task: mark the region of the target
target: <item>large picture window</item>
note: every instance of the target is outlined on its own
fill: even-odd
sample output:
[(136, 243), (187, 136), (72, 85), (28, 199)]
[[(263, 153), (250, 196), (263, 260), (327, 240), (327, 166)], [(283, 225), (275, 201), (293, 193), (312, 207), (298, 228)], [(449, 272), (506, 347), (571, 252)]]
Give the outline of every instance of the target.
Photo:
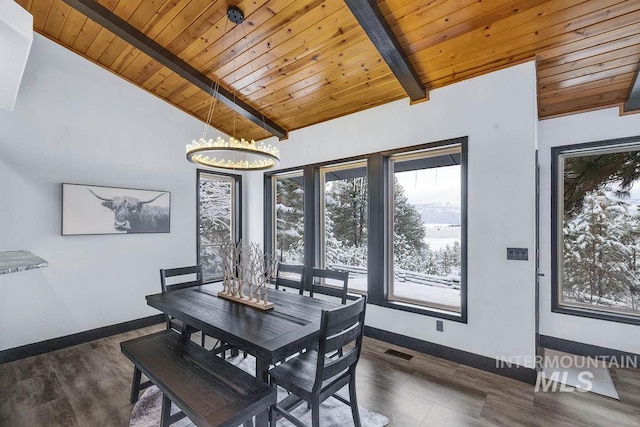
[(321, 226), (321, 243), (320, 250), (321, 268), (349, 271), (349, 290), (361, 292), (367, 292), (367, 265), (368, 257), (367, 253), (368, 237), (367, 212), (367, 194), (368, 190), (366, 161), (356, 162), (330, 166), (320, 168), (321, 208), (320, 222)]
[(304, 264), (304, 187), (303, 174), (301, 170), (272, 176), (272, 194), (273, 200), (271, 205), (273, 209), (272, 215), (273, 221), (271, 228), (273, 235), (272, 239), (273, 245), (272, 249), (277, 255), (279, 261), (290, 264)]
[(389, 217), (393, 238), (389, 239), (390, 257), (389, 300), (406, 302), (455, 313), (461, 313), (462, 257), (462, 192), (461, 145), (393, 155), (389, 162)]
[(555, 182), (553, 202), (555, 210), (554, 233), (554, 269), (553, 310), (565, 313), (640, 323), (640, 149), (640, 141), (621, 140), (554, 149)]
[[(309, 282), (313, 268), (347, 271), (349, 275), (348, 290), (352, 293), (367, 293), (369, 304), (467, 323), (466, 247), (467, 137), (452, 139), (309, 165), (264, 174), (264, 245), (277, 253), (280, 260), (287, 263), (305, 265)], [(338, 285), (325, 281), (326, 286)]]
[(218, 249), (221, 243), (229, 241), (236, 241), (240, 238), (239, 221), (239, 200), (240, 176), (228, 175), (198, 171), (198, 263), (202, 265), (204, 281), (211, 281), (221, 278), (222, 272), (222, 266), (218, 254)]

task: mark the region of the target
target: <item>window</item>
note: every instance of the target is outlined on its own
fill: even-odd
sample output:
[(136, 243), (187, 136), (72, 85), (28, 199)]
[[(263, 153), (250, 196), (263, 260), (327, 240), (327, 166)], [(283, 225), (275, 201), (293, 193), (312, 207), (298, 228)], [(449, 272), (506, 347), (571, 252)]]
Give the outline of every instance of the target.
[(463, 263), (462, 254), (462, 192), (461, 145), (395, 155), (390, 157), (388, 216), (394, 239), (389, 238), (390, 270), (388, 300), (400, 301), (460, 314), (461, 310), (462, 274)]
[(633, 323), (640, 323), (640, 186), (640, 140), (624, 140), (612, 141), (553, 149), (555, 183), (552, 203), (555, 210), (553, 232), (554, 269), (552, 306), (554, 311)]
[(218, 249), (221, 243), (228, 241), (236, 241), (240, 239), (239, 220), (239, 207), (238, 202), (241, 176), (205, 172), (198, 170), (198, 263), (202, 265), (204, 281), (211, 281), (221, 278), (222, 268), (218, 255)]
[(366, 160), (320, 168), (321, 207), (320, 222), (321, 229), (320, 262), (322, 268), (349, 271), (349, 289), (361, 292), (367, 292), (367, 247), (368, 243), (367, 216), (367, 201), (368, 193)]
[(272, 202), (273, 210), (272, 214), (273, 222), (271, 229), (274, 234), (272, 239), (273, 245), (272, 250), (277, 254), (279, 261), (290, 264), (304, 264), (304, 190), (303, 173), (301, 170), (272, 176)]
[[(454, 139), (354, 157), (330, 163), (323, 162), (265, 174), (264, 185), (264, 246), (278, 252), (280, 259), (289, 263), (304, 264), (308, 273), (313, 267), (349, 271), (349, 292), (367, 294), (369, 304), (467, 323), (466, 264), (466, 137)], [(338, 284), (324, 282), (327, 287)]]

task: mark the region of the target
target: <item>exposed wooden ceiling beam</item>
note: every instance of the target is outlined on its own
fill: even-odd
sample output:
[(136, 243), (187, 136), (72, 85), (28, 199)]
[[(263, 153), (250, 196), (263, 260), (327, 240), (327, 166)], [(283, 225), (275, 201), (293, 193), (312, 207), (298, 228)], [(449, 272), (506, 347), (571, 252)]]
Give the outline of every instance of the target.
[[(104, 7), (94, 0), (62, 0), (67, 4), (85, 15), (114, 34), (198, 87), (213, 96), (217, 92), (213, 88), (214, 84), (212, 80), (156, 42)], [(217, 95), (222, 103), (261, 127), (265, 127), (267, 131), (281, 139), (287, 139), (287, 131), (272, 120), (264, 116), (260, 112), (236, 97), (229, 91), (219, 86)]]
[(404, 54), (402, 48), (396, 38), (389, 25), (386, 21), (379, 8), (376, 0), (345, 0), (345, 2), (357, 20), (392, 71), (412, 101), (417, 101), (426, 98), (427, 94), (426, 89), (409, 60)]
[(640, 64), (639, 69), (636, 73), (634, 81), (627, 101), (624, 105), (624, 112), (640, 111)]

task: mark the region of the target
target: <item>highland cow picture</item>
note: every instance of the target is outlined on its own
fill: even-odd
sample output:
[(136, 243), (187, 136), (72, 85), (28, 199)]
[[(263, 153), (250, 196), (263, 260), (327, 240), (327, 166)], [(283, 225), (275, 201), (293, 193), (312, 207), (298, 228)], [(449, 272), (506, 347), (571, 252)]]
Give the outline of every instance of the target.
[(62, 183), (62, 235), (128, 234), (147, 233), (170, 233), (170, 192), (159, 191)]

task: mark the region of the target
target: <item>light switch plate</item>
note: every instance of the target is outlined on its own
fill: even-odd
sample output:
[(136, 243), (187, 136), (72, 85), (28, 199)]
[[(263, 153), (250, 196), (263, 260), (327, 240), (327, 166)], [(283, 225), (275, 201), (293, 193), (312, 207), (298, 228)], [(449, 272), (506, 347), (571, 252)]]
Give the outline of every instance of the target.
[(518, 260), (527, 261), (528, 259), (528, 249), (526, 248), (507, 248), (507, 260)]

